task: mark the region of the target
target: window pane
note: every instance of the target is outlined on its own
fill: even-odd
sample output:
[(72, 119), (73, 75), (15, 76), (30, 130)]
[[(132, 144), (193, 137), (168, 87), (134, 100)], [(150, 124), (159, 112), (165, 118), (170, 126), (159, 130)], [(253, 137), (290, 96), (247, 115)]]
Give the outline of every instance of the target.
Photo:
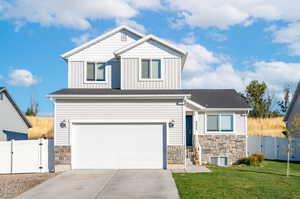
[(151, 65), (152, 63), (152, 69), (151, 67), (152, 71), (151, 69), (152, 74), (152, 78), (155, 79), (160, 79), (161, 77), (161, 64), (160, 60), (152, 60)]
[(233, 115), (221, 115), (221, 131), (233, 131)]
[(207, 118), (207, 130), (210, 131), (217, 131), (219, 130), (218, 125), (218, 115), (208, 115)]
[(214, 165), (218, 165), (218, 157), (211, 157), (210, 160), (210, 164)]
[(105, 64), (103, 63), (99, 63), (97, 64), (96, 75), (96, 81), (105, 81)]
[(227, 157), (220, 157), (219, 160), (219, 166), (227, 166)]
[(150, 77), (150, 60), (142, 60), (142, 64), (141, 71), (142, 78), (147, 79), (151, 78)]
[(94, 63), (87, 63), (87, 81), (94, 81), (95, 80), (95, 76)]

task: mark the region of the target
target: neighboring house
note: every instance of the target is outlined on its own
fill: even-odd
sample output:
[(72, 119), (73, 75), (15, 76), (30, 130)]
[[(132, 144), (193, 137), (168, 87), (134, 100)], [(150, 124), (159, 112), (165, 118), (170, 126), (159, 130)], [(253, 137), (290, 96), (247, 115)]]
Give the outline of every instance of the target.
[(9, 94), (6, 88), (2, 87), (0, 87), (0, 117), (1, 115), (0, 124), (0, 141), (17, 140), (26, 140), (27, 138), (27, 132), (28, 128), (32, 128), (30, 123), (22, 113), (12, 98)]
[[(292, 127), (291, 124), (292, 126), (293, 117), (296, 115), (300, 115), (300, 100), (299, 96), (300, 94), (300, 81), (299, 81), (295, 92), (293, 96), (293, 98), (289, 106), (286, 114), (284, 118), (284, 122), (286, 123), (287, 127)], [(300, 133), (296, 135), (299, 136), (300, 136)]]
[(237, 92), (231, 89), (197, 89), (193, 90), (181, 88), (182, 71), (184, 67), (187, 53), (174, 45), (152, 35), (144, 35), (125, 26), (121, 26), (62, 55), (64, 59), (68, 64), (68, 87), (48, 95), (54, 100), (55, 124), (55, 160), (56, 168), (64, 169), (69, 168), (77, 169), (146, 168), (185, 168), (187, 160), (186, 155), (193, 143), (193, 135), (198, 135), (202, 153), (201, 158), (203, 162), (209, 162), (227, 165), (246, 155), (247, 119), (247, 114), (250, 109)]

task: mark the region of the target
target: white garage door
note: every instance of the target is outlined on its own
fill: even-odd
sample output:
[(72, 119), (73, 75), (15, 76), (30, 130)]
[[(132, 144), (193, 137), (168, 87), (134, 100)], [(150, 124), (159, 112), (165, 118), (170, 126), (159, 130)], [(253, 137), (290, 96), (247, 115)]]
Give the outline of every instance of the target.
[(72, 169), (123, 169), (146, 168), (165, 168), (164, 142), (165, 140), (164, 126), (163, 124), (73, 124), (72, 131)]

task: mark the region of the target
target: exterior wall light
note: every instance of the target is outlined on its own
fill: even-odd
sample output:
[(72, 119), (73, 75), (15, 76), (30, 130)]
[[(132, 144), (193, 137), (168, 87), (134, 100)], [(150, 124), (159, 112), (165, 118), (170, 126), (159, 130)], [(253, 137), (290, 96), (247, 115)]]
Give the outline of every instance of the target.
[(60, 126), (62, 128), (66, 128), (66, 120), (62, 120), (64, 121), (61, 121)]
[(173, 128), (175, 124), (175, 122), (176, 121), (172, 120), (168, 123), (169, 127), (169, 128)]

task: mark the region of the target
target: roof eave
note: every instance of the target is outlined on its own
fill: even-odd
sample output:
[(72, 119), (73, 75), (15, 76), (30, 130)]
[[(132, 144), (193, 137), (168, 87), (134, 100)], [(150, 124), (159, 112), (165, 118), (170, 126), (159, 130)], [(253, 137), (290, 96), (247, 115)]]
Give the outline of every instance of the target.
[(46, 96), (49, 98), (56, 99), (118, 99), (122, 98), (129, 99), (183, 99), (186, 97), (191, 97), (191, 95), (189, 94), (178, 94), (170, 95), (172, 94), (166, 95), (150, 95), (152, 94), (144, 95), (140, 95), (136, 94), (134, 95), (130, 94), (118, 95), (63, 95), (55, 94), (51, 94)]

